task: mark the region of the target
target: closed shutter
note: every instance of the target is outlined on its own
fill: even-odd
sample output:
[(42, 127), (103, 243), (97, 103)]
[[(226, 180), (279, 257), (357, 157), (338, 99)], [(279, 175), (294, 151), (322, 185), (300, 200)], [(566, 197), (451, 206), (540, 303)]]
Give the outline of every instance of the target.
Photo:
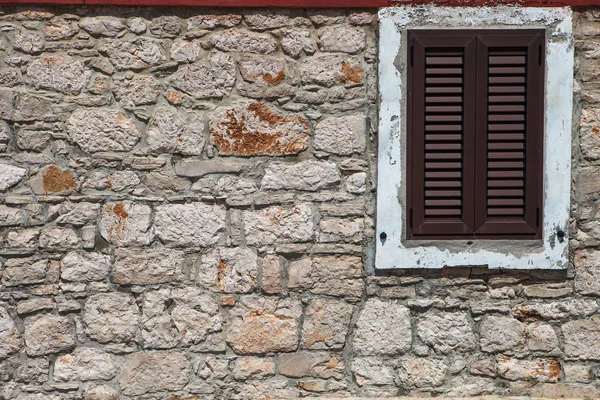
[(478, 90), (477, 131), (484, 134), (478, 136), (476, 152), (482, 156), (477, 158), (476, 193), (476, 234), (481, 235), (498, 235), (504, 238), (532, 238), (541, 237), (543, 120), (544, 99), (543, 94), (544, 70), (544, 30), (523, 30), (510, 32), (478, 34), (478, 61), (477, 86)]
[(407, 201), (407, 237), (412, 239), (509, 238), (535, 238), (540, 236), (542, 179), (541, 174), (543, 112), (543, 30), (506, 31), (420, 31), (408, 31), (409, 52), (407, 125), (409, 134), (407, 141), (408, 182)]

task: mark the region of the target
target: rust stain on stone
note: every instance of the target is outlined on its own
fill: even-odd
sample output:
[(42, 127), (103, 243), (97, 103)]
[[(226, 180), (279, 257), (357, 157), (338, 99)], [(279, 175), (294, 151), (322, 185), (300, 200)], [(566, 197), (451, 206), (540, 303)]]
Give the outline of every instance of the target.
[(170, 91), (166, 93), (166, 98), (169, 103), (174, 104), (180, 104), (182, 99), (182, 97), (179, 93), (172, 91)]
[(218, 258), (218, 271), (216, 281), (215, 283), (218, 288), (222, 291), (224, 291), (224, 286), (222, 281), (225, 276), (225, 275), (227, 268), (227, 264), (223, 261), (219, 251)]
[[(226, 112), (227, 120), (218, 124), (225, 129), (225, 134), (212, 132), (213, 141), (222, 153), (229, 154), (248, 155), (266, 154), (270, 155), (277, 154), (295, 154), (305, 149), (307, 144), (301, 138), (287, 143), (280, 142), (280, 137), (284, 135), (280, 130), (273, 133), (262, 132), (248, 128), (245, 115), (238, 119), (238, 117), (233, 109)], [(295, 122), (299, 124), (305, 125), (307, 131), (310, 129), (307, 121), (299, 116), (284, 116), (273, 113), (268, 107), (260, 103), (253, 103), (248, 106), (248, 110), (252, 112), (260, 121), (272, 126), (275, 126), (289, 122)]]
[(60, 58), (56, 56), (52, 56), (50, 57), (44, 58), (43, 60), (47, 65), (49, 67), (53, 66), (55, 64), (65, 64), (63, 60)]
[(282, 82), (285, 78), (285, 74), (283, 70), (278, 72), (276, 76), (274, 76), (270, 74), (266, 74), (262, 75), (262, 79), (270, 85), (274, 85), (279, 83)]
[(127, 213), (123, 204), (119, 203), (114, 206), (112, 210), (114, 214), (118, 217), (120, 221), (123, 221), (129, 217), (128, 213)]
[(58, 167), (52, 164), (45, 172), (43, 176), (43, 188), (46, 193), (55, 193), (65, 191), (76, 188), (77, 184), (74, 179), (73, 175), (71, 171), (63, 171)]
[(342, 62), (341, 69), (344, 79), (346, 83), (355, 83), (357, 84), (362, 82), (363, 75), (363, 71), (362, 67), (358, 65), (353, 67), (350, 63)]

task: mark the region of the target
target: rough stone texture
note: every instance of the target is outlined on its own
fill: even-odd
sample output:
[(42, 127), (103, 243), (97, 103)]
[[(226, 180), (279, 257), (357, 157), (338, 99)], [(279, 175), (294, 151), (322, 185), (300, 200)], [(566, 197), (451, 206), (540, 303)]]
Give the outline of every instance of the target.
[(18, 352), (21, 347), (21, 338), (14, 321), (8, 313), (6, 309), (0, 306), (0, 360), (4, 359), (16, 352)]
[(133, 204), (129, 203), (109, 203), (103, 209), (99, 224), (99, 230), (102, 237), (107, 241), (117, 246), (140, 246), (147, 245), (153, 240), (154, 235), (151, 229), (151, 208), (143, 204)]
[(209, 58), (201, 60), (178, 70), (171, 78), (171, 82), (174, 87), (198, 99), (218, 98), (229, 94), (234, 86), (236, 79), (236, 72), (235, 65), (231, 57), (221, 54), (213, 54)]
[(130, 294), (114, 292), (116, 293), (104, 293), (91, 296), (86, 302), (83, 317), (83, 321), (86, 332), (90, 338), (101, 343), (114, 342), (127, 342), (136, 338), (138, 332), (139, 316), (139, 311), (134, 299)]
[(385, 301), (377, 299), (369, 299), (364, 305), (356, 323), (356, 327), (353, 344), (354, 349), (358, 354), (365, 355), (379, 356), (386, 355), (396, 355), (404, 353), (409, 350), (412, 342), (411, 324), (409, 314), (409, 310), (405, 307), (395, 302)]
[(26, 176), (27, 170), (23, 168), (8, 164), (0, 163), (0, 191), (4, 191), (9, 189), (17, 184)]
[(220, 248), (210, 251), (202, 256), (202, 262), (200, 266), (197, 281), (205, 287), (209, 288), (213, 286), (226, 293), (247, 293), (251, 291), (256, 287), (257, 283), (258, 268), (257, 263), (257, 254), (253, 249), (245, 248)]
[(393, 369), (389, 366), (384, 364), (380, 359), (374, 358), (356, 358), (352, 363), (351, 367), (355, 380), (359, 386), (370, 385), (393, 385), (394, 381), (394, 374)]
[(104, 254), (94, 252), (74, 251), (68, 253), (61, 261), (61, 279), (74, 282), (88, 282), (104, 280), (107, 277), (111, 267), (110, 257)]
[(278, 300), (263, 298), (248, 298), (232, 309), (231, 314), (234, 318), (227, 331), (227, 342), (237, 354), (250, 354), (274, 352), (287, 352), (295, 350), (298, 346), (299, 341), (298, 332), (298, 318), (300, 314), (301, 306), (299, 300), (287, 299)]
[(139, 395), (161, 391), (174, 391), (182, 389), (188, 382), (191, 375), (190, 362), (186, 355), (176, 352), (142, 352), (134, 355), (129, 358), (124, 365), (118, 377), (118, 382), (122, 392), (127, 395)]
[(266, 34), (253, 33), (248, 31), (236, 30), (225, 30), (211, 36), (211, 43), (219, 50), (227, 52), (244, 52), (260, 54), (270, 54), (275, 52), (277, 47), (276, 43), (270, 35)]
[(117, 70), (141, 70), (158, 64), (166, 60), (166, 56), (163, 48), (157, 40), (142, 37), (129, 40), (107, 39), (101, 42), (98, 51), (105, 54)]
[(211, 141), (223, 155), (241, 155), (245, 156), (258, 155), (283, 155), (296, 154), (306, 149), (310, 132), (308, 121), (299, 115), (282, 115), (264, 104), (260, 103), (250, 103), (235, 106), (231, 108), (227, 107), (217, 109), (210, 119), (210, 125)]
[(146, 249), (128, 249), (124, 248), (115, 250), (115, 260), (111, 275), (111, 279), (114, 283), (123, 284), (152, 284), (178, 281), (183, 278), (183, 272), (185, 264), (185, 254), (180, 251), (162, 248)]
[(339, 300), (329, 299), (316, 299), (311, 301), (306, 309), (302, 331), (302, 336), (301, 347), (308, 349), (341, 349), (345, 343), (354, 307), (351, 305)]
[(355, 54), (360, 52), (366, 48), (366, 35), (364, 30), (360, 28), (341, 25), (332, 25), (320, 29), (318, 33), (319, 39), (319, 46), (323, 51), (340, 52)]
[(316, 294), (331, 294), (339, 296), (360, 296), (362, 291), (363, 284), (360, 279), (362, 275), (362, 265), (359, 257), (349, 256), (331, 257), (319, 257), (302, 259), (290, 263), (289, 272), (288, 288), (294, 290), (304, 292), (310, 292)]
[(444, 384), (445, 376), (448, 369), (441, 360), (417, 358), (410, 358), (408, 359), (402, 359), (399, 364), (398, 373), (399, 377), (403, 384), (409, 387), (437, 387)]
[(92, 348), (80, 348), (72, 353), (60, 356), (56, 360), (54, 364), (54, 379), (59, 382), (64, 381), (110, 380), (117, 374), (118, 370), (117, 364), (111, 355), (103, 351)]
[(308, 161), (293, 164), (283, 163), (272, 163), (268, 165), (261, 183), (261, 188), (268, 190), (279, 190), (286, 189), (297, 190), (316, 191), (333, 185), (339, 182), (341, 178), (335, 163), (331, 162)]
[(452, 351), (471, 351), (475, 349), (476, 345), (472, 326), (464, 313), (459, 312), (449, 313), (445, 312), (429, 311), (417, 322), (417, 335), (423, 342), (443, 353), (448, 353)]
[(202, 114), (185, 112), (174, 108), (162, 107), (155, 109), (153, 118), (149, 124), (146, 133), (146, 140), (150, 150), (154, 153), (171, 153), (176, 152), (185, 155), (200, 155), (204, 147), (206, 130), (206, 118)]
[(178, 289), (165, 289), (149, 292), (144, 296), (142, 320), (142, 328), (141, 339), (145, 348), (154, 348), (163, 349), (170, 348), (180, 345), (195, 345), (206, 340), (209, 334), (220, 331), (222, 326), (222, 322), (217, 303), (198, 288), (189, 287)]
[[(521, 271), (466, 267), (400, 271), (375, 275), (377, 174), (378, 119), (379, 23), (376, 10), (282, 8), (195, 8), (31, 6), (25, 4), (2, 7), (0, 51), (0, 397), (8, 400), (225, 399), (308, 398), (479, 397), (491, 400), (508, 396), (598, 399), (600, 260), (600, 156), (598, 136), (600, 101), (600, 9), (574, 7), (575, 75), (571, 219), (568, 234), (572, 267), (567, 271)], [(533, 10), (502, 9), (508, 19)], [(469, 17), (463, 8), (456, 8), (457, 19)]]
[(45, 315), (38, 317), (31, 317), (25, 320), (24, 343), (25, 341), (26, 351), (29, 356), (38, 356), (57, 353), (65, 350), (69, 350), (76, 346), (75, 335), (75, 324), (70, 318), (54, 315)]
[[(67, 121), (67, 132), (71, 140), (75, 143), (80, 146), (82, 150), (89, 152), (110, 151), (130, 151), (139, 140), (141, 135), (134, 122), (121, 111), (112, 109), (85, 109), (81, 108), (74, 111)], [(97, 134), (98, 130), (104, 133), (101, 135)]]
[(596, 360), (600, 359), (600, 347), (599, 343), (600, 335), (600, 316), (594, 316), (587, 319), (571, 321), (564, 324), (561, 328), (564, 340), (564, 351), (567, 357), (577, 359), (588, 360), (586, 359)]
[(225, 228), (225, 211), (222, 207), (205, 205), (200, 203), (180, 205), (166, 205), (157, 207), (155, 213), (155, 222), (154, 229), (158, 238), (165, 243), (173, 246), (202, 247), (207, 247), (213, 245), (219, 241), (219, 237)]
[(244, 231), (248, 244), (269, 244), (291, 242), (305, 242), (310, 240), (313, 236), (313, 213), (309, 204), (301, 204), (290, 208), (286, 208), (279, 206), (270, 207), (260, 211), (247, 211), (243, 213)]
[(365, 136), (366, 124), (365, 117), (361, 115), (353, 115), (345, 117), (332, 117), (324, 119), (317, 124), (315, 131), (314, 145), (315, 149), (322, 150), (330, 153), (342, 155), (350, 155), (353, 153), (360, 153), (364, 152), (366, 144), (366, 134)]
[(560, 363), (556, 360), (520, 360), (513, 358), (500, 357), (498, 361), (498, 374), (502, 377), (509, 380), (534, 380), (542, 382), (557, 382), (561, 371)]
[(512, 318), (497, 316), (486, 316), (481, 323), (480, 330), (480, 345), (483, 352), (493, 352), (502, 351), (519, 348), (523, 346), (525, 342), (525, 330), (523, 324), (517, 320)]
[(69, 56), (62, 56), (55, 55), (48, 57), (35, 59), (29, 65), (27, 69), (27, 76), (29, 83), (39, 89), (45, 89), (70, 94), (79, 94), (86, 84), (89, 74), (85, 69), (82, 62)]

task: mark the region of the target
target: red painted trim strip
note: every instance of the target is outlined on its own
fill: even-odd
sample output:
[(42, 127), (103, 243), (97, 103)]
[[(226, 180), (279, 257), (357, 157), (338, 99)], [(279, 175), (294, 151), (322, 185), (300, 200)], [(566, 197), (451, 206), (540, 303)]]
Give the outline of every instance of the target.
[(452, 6), (510, 5), (516, 5), (537, 7), (582, 6), (600, 6), (600, 0), (407, 0), (403, 1), (393, 0), (0, 0), (0, 4), (27, 4), (31, 5), (40, 4), (109, 5), (144, 6), (183, 6), (206, 7), (263, 7), (296, 8), (377, 8), (398, 5), (417, 5), (429, 3)]

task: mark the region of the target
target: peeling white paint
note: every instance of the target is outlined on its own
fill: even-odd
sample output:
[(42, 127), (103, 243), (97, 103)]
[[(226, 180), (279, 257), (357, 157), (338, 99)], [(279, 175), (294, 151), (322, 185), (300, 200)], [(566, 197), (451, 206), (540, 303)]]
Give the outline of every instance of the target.
[[(572, 12), (570, 8), (489, 7), (440, 7), (430, 5), (419, 7), (393, 7), (379, 10), (379, 89), (380, 93), (376, 265), (376, 269), (409, 268), (437, 268), (459, 266), (487, 266), (494, 269), (565, 269), (568, 263), (568, 237), (561, 241), (555, 236), (558, 229), (567, 232), (570, 206), (571, 134), (574, 54), (572, 34)], [(543, 28), (547, 30), (545, 118), (543, 237), (541, 241), (480, 240), (468, 245), (466, 240), (452, 241), (404, 241), (405, 167), (406, 124), (404, 111), (406, 106), (404, 98), (406, 52), (405, 33), (408, 28)], [(388, 237), (382, 241), (379, 236), (383, 231)]]

